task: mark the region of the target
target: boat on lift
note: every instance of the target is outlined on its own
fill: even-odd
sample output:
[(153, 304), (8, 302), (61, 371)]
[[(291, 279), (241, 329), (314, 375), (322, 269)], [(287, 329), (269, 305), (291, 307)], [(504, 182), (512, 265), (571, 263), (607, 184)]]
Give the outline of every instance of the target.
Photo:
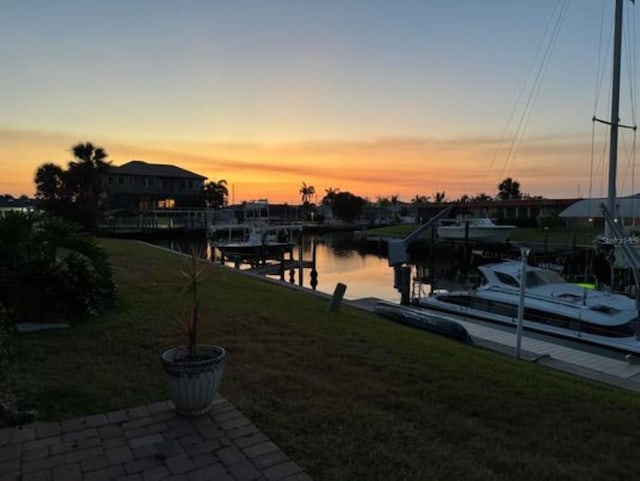
[(442, 240), (457, 241), (464, 241), (466, 237), (470, 241), (485, 243), (499, 244), (507, 241), (509, 235), (516, 227), (512, 225), (497, 225), (490, 219), (486, 217), (475, 218), (467, 217), (459, 217), (455, 219), (445, 219), (441, 220), (437, 230), (438, 237)]

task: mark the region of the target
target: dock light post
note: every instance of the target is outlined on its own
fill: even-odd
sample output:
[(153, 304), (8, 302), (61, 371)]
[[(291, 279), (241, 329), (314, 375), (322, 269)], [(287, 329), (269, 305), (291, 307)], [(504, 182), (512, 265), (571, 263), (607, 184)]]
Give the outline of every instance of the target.
[(516, 358), (520, 360), (521, 354), (521, 344), (522, 340), (524, 305), (525, 284), (527, 264), (527, 258), (530, 252), (529, 247), (521, 247), (521, 267), (520, 284), (517, 323), (516, 338), (517, 336), (516, 345)]

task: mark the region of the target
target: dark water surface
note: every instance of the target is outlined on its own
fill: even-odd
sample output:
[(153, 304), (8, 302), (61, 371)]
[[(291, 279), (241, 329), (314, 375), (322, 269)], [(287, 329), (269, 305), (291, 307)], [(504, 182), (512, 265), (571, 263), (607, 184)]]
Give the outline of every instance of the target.
[[(398, 303), (401, 295), (393, 288), (393, 269), (389, 266), (384, 252), (367, 252), (354, 239), (353, 233), (326, 234), (321, 236), (303, 236), (303, 259), (311, 261), (314, 243), (316, 251), (317, 290), (328, 294), (332, 294), (338, 281), (348, 286), (344, 297), (352, 300), (367, 297), (374, 297)], [(156, 244), (185, 252), (189, 252), (194, 243), (181, 241), (157, 241)], [(310, 274), (310, 268), (305, 268), (303, 274), (303, 285), (309, 288)], [(212, 252), (211, 246), (200, 243), (197, 247), (203, 248), (208, 253)], [(294, 259), (298, 257), (297, 247), (294, 251)], [(248, 269), (249, 265), (243, 265), (240, 269)], [(296, 284), (298, 274), (296, 270)], [(285, 279), (289, 279), (288, 272)]]

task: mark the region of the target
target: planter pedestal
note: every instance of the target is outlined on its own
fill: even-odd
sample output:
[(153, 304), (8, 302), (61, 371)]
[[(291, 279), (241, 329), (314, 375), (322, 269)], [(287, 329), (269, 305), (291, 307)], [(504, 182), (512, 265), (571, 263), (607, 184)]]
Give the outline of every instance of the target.
[(196, 354), (203, 359), (194, 361), (183, 361), (189, 350), (185, 347), (179, 347), (165, 351), (162, 355), (162, 361), (167, 380), (167, 385), (169, 397), (174, 403), (178, 414), (186, 416), (195, 416), (203, 414), (209, 411), (216, 396), (221, 379), (227, 354), (224, 348), (213, 345), (197, 345)]

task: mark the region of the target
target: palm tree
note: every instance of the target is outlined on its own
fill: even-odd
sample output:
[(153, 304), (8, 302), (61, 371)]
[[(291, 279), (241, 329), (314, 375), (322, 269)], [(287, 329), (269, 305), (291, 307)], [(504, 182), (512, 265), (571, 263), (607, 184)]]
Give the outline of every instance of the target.
[(477, 193), (472, 199), (472, 200), (477, 201), (489, 201), (493, 200), (493, 198), (487, 194), (483, 192), (481, 193)]
[(213, 181), (205, 183), (204, 190), (205, 200), (209, 206), (210, 206), (214, 209), (219, 209), (225, 207), (228, 202), (228, 194), (227, 181), (223, 179), (217, 182)]
[(306, 206), (308, 206), (310, 202), (309, 201), (315, 193), (315, 187), (311, 186), (310, 184), (308, 187), (304, 181), (299, 191), (300, 195), (301, 193), (301, 197), (302, 203)]
[(445, 200), (446, 196), (445, 190), (441, 192), (436, 192), (434, 196), (434, 201), (437, 203), (443, 202)]
[(75, 144), (71, 149), (75, 159), (68, 164), (66, 180), (67, 187), (74, 200), (81, 199), (93, 207), (99, 207), (102, 190), (101, 182), (103, 176), (107, 174), (111, 163), (105, 160), (108, 154), (102, 147), (96, 147), (90, 142)]
[(325, 195), (321, 201), (322, 205), (332, 206), (330, 205), (332, 205), (336, 195), (337, 195), (340, 189), (336, 188), (329, 187), (325, 189)]
[(412, 204), (415, 205), (429, 202), (430, 196), (416, 195), (411, 201)]

